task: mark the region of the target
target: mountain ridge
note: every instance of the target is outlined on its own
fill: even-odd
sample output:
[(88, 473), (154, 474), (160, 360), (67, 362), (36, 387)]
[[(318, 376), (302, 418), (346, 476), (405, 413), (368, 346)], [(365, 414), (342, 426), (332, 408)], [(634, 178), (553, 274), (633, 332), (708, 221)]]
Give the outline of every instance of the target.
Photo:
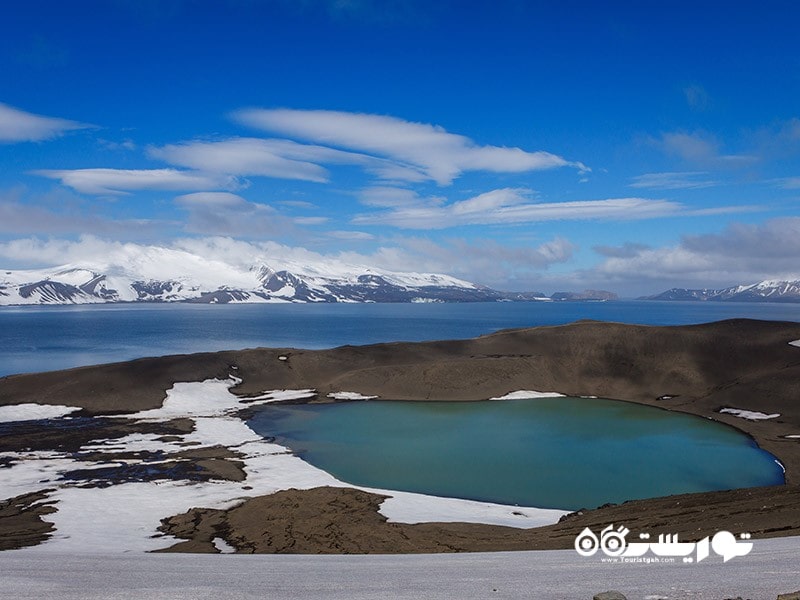
[(641, 297), (644, 300), (681, 301), (741, 302), (769, 302), (800, 303), (800, 280), (764, 280), (753, 284), (746, 284), (730, 286), (725, 288), (672, 288), (656, 295)]
[(0, 271), (0, 305), (90, 304), (128, 302), (254, 303), (285, 302), (445, 302), (494, 301), (502, 299), (502, 293), (451, 276), (435, 273), (399, 272), (346, 263), (334, 259), (302, 262), (278, 258), (268, 261), (256, 256), (242, 257), (232, 261), (205, 258), (185, 250), (150, 247), (143, 251), (126, 251), (88, 263), (68, 264), (48, 269)]
[(122, 253), (97, 260), (93, 263), (68, 264), (48, 269), (30, 270), (0, 270), (0, 305), (43, 305), (168, 302), (205, 303), (213, 304), (224, 303), (348, 302), (353, 303), (392, 302), (486, 302), (577, 301), (617, 299), (615, 294), (603, 291), (559, 292), (550, 297), (541, 292), (503, 292), (444, 274), (394, 271), (346, 263), (333, 259), (300, 261), (281, 259), (267, 260), (262, 256), (236, 257), (235, 261), (208, 259), (188, 251), (151, 247), (143, 251)]

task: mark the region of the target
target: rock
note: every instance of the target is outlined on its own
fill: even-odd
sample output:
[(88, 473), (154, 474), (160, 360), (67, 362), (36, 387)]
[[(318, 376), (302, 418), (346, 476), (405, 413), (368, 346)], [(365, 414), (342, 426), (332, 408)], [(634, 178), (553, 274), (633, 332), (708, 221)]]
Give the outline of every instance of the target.
[(800, 600), (800, 591), (799, 591), (791, 593), (783, 594), (778, 595), (777, 600)]
[(621, 592), (612, 590), (600, 593), (594, 595), (593, 600), (627, 600), (626, 596), (624, 596)]

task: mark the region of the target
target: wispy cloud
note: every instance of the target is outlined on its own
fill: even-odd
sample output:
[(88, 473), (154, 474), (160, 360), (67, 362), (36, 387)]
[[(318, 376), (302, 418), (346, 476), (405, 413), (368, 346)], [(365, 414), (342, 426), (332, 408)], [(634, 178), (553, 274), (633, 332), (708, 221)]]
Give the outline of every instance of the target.
[(405, 206), (394, 206), (388, 210), (358, 215), (352, 221), (357, 224), (382, 224), (411, 229), (441, 229), (461, 225), (517, 224), (561, 220), (629, 220), (646, 219), (677, 214), (682, 208), (680, 204), (667, 200), (655, 200), (639, 198), (621, 198), (550, 203), (538, 203), (530, 199), (530, 190), (506, 188), (488, 192), (466, 200), (441, 205), (427, 204), (413, 204)]
[(710, 96), (704, 87), (699, 84), (690, 84), (683, 88), (683, 92), (687, 103), (692, 110), (703, 111), (709, 107), (710, 101)]
[(629, 187), (635, 188), (656, 189), (699, 189), (712, 187), (720, 184), (717, 180), (710, 179), (707, 172), (664, 172), (660, 173), (649, 173), (634, 177)]
[(655, 141), (655, 145), (661, 149), (665, 154), (679, 158), (692, 165), (726, 167), (741, 167), (748, 166), (758, 161), (758, 156), (750, 154), (726, 154), (722, 152), (722, 145), (714, 136), (708, 133), (699, 131), (692, 132), (679, 131), (664, 133)]
[(446, 198), (436, 197), (428, 197), (424, 198), (415, 191), (411, 189), (388, 186), (371, 186), (361, 190), (358, 194), (358, 198), (361, 203), (367, 206), (381, 207), (385, 208), (392, 207), (407, 207), (413, 205), (420, 205), (441, 204), (445, 202)]
[(485, 171), (503, 173), (516, 173), (570, 166), (583, 171), (588, 170), (583, 164), (569, 161), (557, 155), (542, 151), (530, 152), (517, 148), (479, 145), (467, 137), (451, 133), (436, 125), (406, 121), (395, 117), (369, 114), (319, 110), (265, 109), (252, 108), (236, 111), (232, 116), (237, 121), (248, 126), (320, 144), (369, 154), (393, 160), (397, 163), (385, 170), (377, 168), (376, 172), (383, 178), (405, 180), (422, 175), (442, 185), (447, 185), (466, 171)]
[(325, 223), (329, 221), (329, 217), (319, 216), (301, 216), (299, 217), (293, 217), (293, 222), (299, 225), (320, 225)]
[(506, 289), (510, 280), (533, 280), (552, 265), (569, 262), (577, 246), (563, 237), (556, 237), (537, 245), (511, 246), (487, 239), (470, 239), (454, 238), (438, 242), (426, 237), (397, 237), (390, 244), (382, 246), (372, 253), (367, 255), (351, 252), (343, 252), (338, 255), (343, 261), (369, 264), (396, 271), (407, 271), (412, 264), (415, 271), (448, 273), (477, 283)]
[(294, 200), (285, 200), (281, 201), (278, 201), (277, 204), (293, 208), (310, 209), (314, 209), (319, 208), (314, 203), (306, 201)]
[(782, 189), (800, 189), (800, 177), (789, 177), (787, 178), (781, 178), (772, 180), (772, 182)]
[(97, 195), (123, 195), (132, 191), (153, 190), (177, 191), (233, 189), (239, 186), (235, 178), (215, 176), (203, 173), (165, 169), (138, 170), (99, 168), (63, 170), (35, 170), (30, 173), (53, 179), (59, 180), (62, 184), (82, 193)]
[(317, 163), (339, 158), (337, 151), (331, 149), (300, 144), (286, 140), (271, 140), (248, 138), (234, 138), (220, 141), (195, 141), (150, 148), (147, 153), (152, 157), (157, 158), (174, 165), (212, 173), (221, 173), (245, 176), (261, 176), (322, 182), (328, 182), (329, 172)]
[(174, 202), (189, 214), (184, 228), (188, 233), (223, 235), (238, 237), (256, 237), (284, 235), (292, 230), (292, 221), (268, 205), (249, 201), (239, 195), (227, 192), (199, 192), (178, 196)]
[(761, 127), (750, 133), (749, 140), (760, 156), (766, 159), (781, 159), (792, 158), (800, 155), (800, 118), (795, 117), (785, 120), (779, 120), (767, 126)]
[(286, 139), (231, 138), (226, 140), (212, 141), (197, 140), (147, 149), (149, 156), (174, 165), (211, 173), (221, 173), (240, 176), (260, 176), (328, 183), (330, 179), (330, 172), (324, 165), (355, 165), (372, 175), (385, 180), (422, 181), (427, 178), (415, 167), (410, 167), (386, 158), (314, 144), (305, 144)]
[(650, 246), (634, 243), (627, 242), (620, 246), (597, 246), (593, 247), (594, 251), (603, 256), (614, 258), (634, 258), (650, 248)]
[(326, 235), (332, 238), (347, 241), (366, 241), (375, 239), (375, 236), (367, 232), (347, 230), (337, 230), (333, 231), (329, 231)]
[(41, 141), (55, 138), (69, 131), (91, 128), (91, 125), (65, 119), (44, 116), (26, 112), (4, 104), (0, 103), (0, 143), (7, 143), (33, 141)]
[(79, 198), (69, 197), (71, 193), (65, 190), (45, 198), (40, 197), (32, 198), (22, 190), (0, 191), (0, 234), (72, 235), (90, 231), (100, 235), (112, 235), (116, 237), (147, 237), (159, 235), (167, 224), (163, 221), (148, 219), (116, 219), (101, 215), (89, 207), (78, 205)]

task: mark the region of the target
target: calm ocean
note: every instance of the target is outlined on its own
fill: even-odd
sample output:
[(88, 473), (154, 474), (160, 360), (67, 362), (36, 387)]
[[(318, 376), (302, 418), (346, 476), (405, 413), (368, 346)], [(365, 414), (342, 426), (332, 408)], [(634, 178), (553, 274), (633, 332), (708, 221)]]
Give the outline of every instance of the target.
[(506, 328), (562, 324), (581, 319), (597, 319), (639, 324), (670, 325), (698, 323), (740, 317), (774, 320), (800, 321), (800, 304), (716, 303), (618, 301), (597, 303), (367, 304), (208, 305), (166, 304), (33, 307), (0, 307), (0, 376), (15, 373), (45, 371), (151, 356), (264, 346), (318, 349), (347, 344), (468, 338)]

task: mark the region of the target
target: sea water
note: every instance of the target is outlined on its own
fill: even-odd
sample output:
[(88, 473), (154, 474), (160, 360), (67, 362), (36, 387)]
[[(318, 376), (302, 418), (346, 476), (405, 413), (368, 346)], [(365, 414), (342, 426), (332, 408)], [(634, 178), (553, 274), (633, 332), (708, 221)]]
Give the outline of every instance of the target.
[(317, 304), (253, 305), (123, 304), (80, 306), (0, 307), (0, 376), (15, 373), (45, 371), (152, 356), (264, 346), (318, 349), (348, 344), (469, 338), (509, 328), (564, 324), (580, 319), (591, 319), (653, 325), (679, 325), (742, 317), (776, 320), (800, 321), (800, 304), (625, 301), (608, 302), (566, 302), (427, 304)]
[(272, 437), (310, 463), (351, 484), (500, 503), (573, 510), (596, 507), (606, 503), (684, 493), (782, 484), (783, 470), (772, 455), (758, 448), (749, 437), (730, 427), (698, 417), (620, 401), (565, 397), (555, 398), (477, 402), (404, 402), (370, 401), (309, 405), (266, 405), (247, 424), (261, 436)]

